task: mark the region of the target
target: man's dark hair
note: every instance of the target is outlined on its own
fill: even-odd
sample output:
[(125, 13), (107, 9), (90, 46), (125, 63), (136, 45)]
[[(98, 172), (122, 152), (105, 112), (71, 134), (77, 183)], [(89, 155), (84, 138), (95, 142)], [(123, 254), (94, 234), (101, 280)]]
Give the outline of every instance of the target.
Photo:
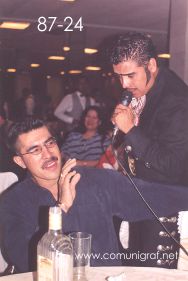
[(29, 118), (22, 121), (13, 123), (9, 128), (7, 134), (7, 143), (9, 148), (14, 154), (17, 153), (16, 148), (16, 143), (18, 138), (21, 134), (30, 132), (31, 131), (42, 127), (46, 125), (44, 121), (37, 119), (33, 119)]
[(153, 44), (152, 39), (147, 36), (141, 33), (133, 32), (129, 32), (125, 34), (118, 36), (113, 42), (111, 47), (109, 51), (110, 62), (115, 65), (124, 61), (131, 60), (136, 61), (139, 67), (140, 66), (146, 66), (149, 61), (151, 58), (155, 58), (157, 61), (157, 56), (155, 47)]

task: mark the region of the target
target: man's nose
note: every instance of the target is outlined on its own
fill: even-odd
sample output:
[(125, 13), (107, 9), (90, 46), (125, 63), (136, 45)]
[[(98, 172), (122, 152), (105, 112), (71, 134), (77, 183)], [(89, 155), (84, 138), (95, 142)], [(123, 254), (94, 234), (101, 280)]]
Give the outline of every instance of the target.
[(46, 158), (50, 156), (51, 156), (51, 154), (50, 149), (46, 146), (44, 145), (42, 148), (42, 157)]
[(130, 84), (129, 78), (125, 76), (121, 76), (121, 77), (120, 81), (123, 88), (126, 89), (124, 88), (129, 88), (129, 84)]

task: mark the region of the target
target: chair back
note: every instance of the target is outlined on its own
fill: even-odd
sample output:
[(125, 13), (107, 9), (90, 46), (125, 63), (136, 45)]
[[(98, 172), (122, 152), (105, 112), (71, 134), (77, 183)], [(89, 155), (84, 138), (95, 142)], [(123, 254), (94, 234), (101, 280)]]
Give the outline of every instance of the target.
[[(4, 191), (14, 183), (18, 181), (18, 178), (14, 173), (10, 172), (5, 172), (1, 173), (0, 171), (0, 196), (3, 191)], [(1, 253), (1, 248), (0, 250), (0, 272), (2, 272), (6, 269), (7, 265), (7, 264), (3, 258), (2, 254)]]

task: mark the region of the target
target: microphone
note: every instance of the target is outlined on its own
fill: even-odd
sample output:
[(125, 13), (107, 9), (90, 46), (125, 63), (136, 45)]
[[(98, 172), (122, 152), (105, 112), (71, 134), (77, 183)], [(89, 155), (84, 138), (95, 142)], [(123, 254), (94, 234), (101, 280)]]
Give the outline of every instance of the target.
[[(132, 99), (132, 93), (126, 90), (124, 91), (123, 91), (120, 101), (121, 104), (125, 106), (127, 106), (131, 103)], [(113, 133), (113, 139), (117, 134), (118, 130), (119, 130), (117, 126), (115, 125)]]

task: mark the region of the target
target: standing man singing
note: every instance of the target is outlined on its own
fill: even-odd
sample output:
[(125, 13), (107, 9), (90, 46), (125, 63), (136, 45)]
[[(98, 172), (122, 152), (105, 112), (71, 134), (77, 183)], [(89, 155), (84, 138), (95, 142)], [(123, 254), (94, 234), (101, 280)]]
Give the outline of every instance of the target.
[[(179, 184), (188, 185), (188, 176), (186, 172), (188, 165), (188, 87), (175, 73), (166, 68), (158, 67), (157, 56), (152, 40), (143, 34), (132, 32), (119, 37), (115, 40), (110, 52), (110, 59), (113, 66), (114, 74), (118, 77), (123, 88), (131, 92), (133, 96), (132, 102), (128, 107), (120, 104), (116, 107), (112, 119), (113, 123), (124, 133), (124, 139), (126, 163), (126, 167), (130, 174), (138, 178), (148, 181), (166, 183), (174, 185)], [(138, 249), (144, 252), (153, 252), (160, 248), (160, 244), (163, 249), (173, 249), (174, 253), (177, 250), (171, 238), (165, 233), (161, 233), (161, 228), (159, 224), (154, 221), (146, 221), (136, 226)], [(162, 221), (167, 222), (166, 226), (178, 239), (177, 228), (177, 220), (176, 215), (170, 218), (161, 218)], [(176, 262), (170, 262), (167, 260), (149, 260), (147, 266), (154, 266), (175, 267)]]

